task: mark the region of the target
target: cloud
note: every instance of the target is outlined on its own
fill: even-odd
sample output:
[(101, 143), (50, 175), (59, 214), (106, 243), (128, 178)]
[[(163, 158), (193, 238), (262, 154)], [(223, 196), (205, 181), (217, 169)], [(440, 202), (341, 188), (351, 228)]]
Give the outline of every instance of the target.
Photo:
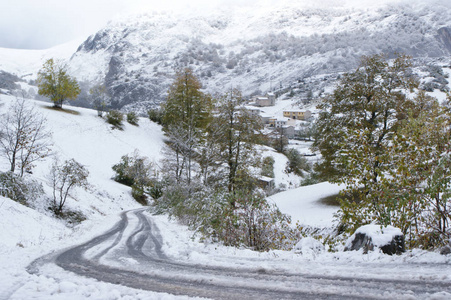
[[(256, 6), (277, 7), (283, 2), (289, 2), (294, 3), (300, 7), (316, 7), (320, 8), (329, 7), (368, 7), (390, 3), (421, 1), (421, 0), (317, 0), (313, 1), (309, 0), (39, 0), (4, 0), (0, 12), (0, 47), (19, 48), (30, 48), (39, 49), (46, 48), (92, 34), (107, 24), (109, 20), (131, 14), (144, 13), (151, 11), (173, 10), (181, 12), (193, 11), (207, 13), (214, 9), (221, 8), (241, 7), (246, 8)], [(444, 5), (451, 6), (450, 0), (428, 0), (431, 5), (438, 3)]]

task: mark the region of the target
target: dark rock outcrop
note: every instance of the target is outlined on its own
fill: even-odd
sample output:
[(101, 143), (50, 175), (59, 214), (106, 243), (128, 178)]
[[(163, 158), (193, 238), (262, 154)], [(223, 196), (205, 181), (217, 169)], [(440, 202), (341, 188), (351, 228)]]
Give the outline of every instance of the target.
[(384, 253), (389, 255), (405, 253), (405, 244), (404, 235), (400, 231), (396, 231), (396, 228), (390, 226), (380, 229), (380, 226), (374, 225), (366, 225), (359, 228), (354, 235), (349, 238), (344, 250), (345, 251), (350, 251), (363, 249), (363, 253), (366, 254), (370, 251), (374, 251), (375, 248), (378, 248)]
[(443, 27), (437, 30), (437, 38), (451, 53), (451, 28), (447, 27)]
[(441, 248), (440, 253), (442, 255), (446, 255), (451, 254), (451, 239), (448, 244), (448, 245), (445, 246)]

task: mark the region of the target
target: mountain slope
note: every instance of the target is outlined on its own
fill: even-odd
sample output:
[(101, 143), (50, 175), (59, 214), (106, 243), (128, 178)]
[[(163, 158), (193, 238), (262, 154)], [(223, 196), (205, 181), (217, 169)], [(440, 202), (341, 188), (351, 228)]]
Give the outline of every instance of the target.
[[(317, 9), (304, 7), (292, 1), (275, 7), (260, 7), (256, 9), (232, 9), (208, 15), (178, 15), (164, 14), (142, 15), (111, 24), (86, 40), (78, 49), (71, 59), (70, 66), (79, 79), (83, 81), (105, 83), (112, 95), (115, 106), (119, 107), (136, 102), (158, 103), (163, 99), (175, 69), (182, 67), (192, 67), (201, 78), (208, 92), (227, 91), (232, 86), (239, 86), (247, 94), (276, 87), (289, 87), (293, 82), (316, 75), (347, 71), (357, 66), (360, 56), (383, 52), (392, 55), (396, 52), (401, 52), (417, 57), (441, 57), (451, 54), (451, 8), (436, 2), (422, 4), (418, 2), (384, 5), (367, 8), (334, 7)], [(87, 62), (92, 62), (92, 67), (86, 67)]]
[[(234, 6), (213, 12), (167, 13), (156, 13), (133, 16), (112, 22), (104, 28), (86, 39), (75, 52), (60, 54), (54, 51), (47, 52), (0, 49), (0, 69), (26, 80), (34, 79), (43, 61), (51, 55), (67, 59), (70, 71), (80, 82), (83, 91), (75, 105), (87, 105), (87, 92), (94, 84), (105, 84), (112, 97), (113, 107), (128, 110), (144, 110), (163, 101), (176, 69), (186, 67), (192, 67), (203, 82), (205, 90), (212, 93), (228, 91), (231, 87), (239, 87), (247, 95), (278, 89), (280, 93), (294, 91), (300, 99), (308, 93), (318, 96), (334, 81), (340, 72), (348, 71), (356, 67), (361, 56), (384, 52), (391, 56), (396, 52), (406, 53), (418, 59), (420, 65), (434, 64), (438, 58), (447, 57), (451, 54), (451, 6), (444, 1), (362, 1), (322, 1), (312, 4), (290, 0), (286, 0), (271, 4), (254, 4), (246, 6)], [(11, 90), (15, 81), (9, 77), (0, 80), (0, 88)], [(21, 84), (26, 92), (31, 87)]]

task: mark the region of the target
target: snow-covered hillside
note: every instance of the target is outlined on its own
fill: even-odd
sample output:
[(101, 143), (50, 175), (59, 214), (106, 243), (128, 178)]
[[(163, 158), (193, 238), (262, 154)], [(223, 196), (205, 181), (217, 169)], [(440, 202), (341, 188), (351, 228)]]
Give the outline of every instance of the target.
[[(417, 57), (438, 57), (448, 55), (451, 50), (448, 40), (451, 23), (449, 8), (438, 3), (427, 4), (418, 2), (397, 4), (376, 5), (369, 7), (358, 6), (354, 8), (336, 5), (331, 7), (313, 8), (292, 1), (269, 7), (236, 8), (207, 15), (191, 15), (157, 14), (136, 16), (119, 22), (114, 22), (85, 41), (71, 59), (70, 65), (79, 79), (94, 82), (105, 82), (112, 93), (116, 105), (121, 106), (137, 101), (158, 102), (164, 99), (166, 89), (176, 68), (189, 66), (195, 70), (209, 92), (223, 92), (232, 86), (241, 88), (246, 95), (259, 91), (267, 91), (271, 88), (288, 88), (296, 82), (315, 75), (346, 71), (357, 66), (360, 56), (382, 52), (390, 54), (401, 52)], [(316, 81), (314, 85), (308, 88), (318, 94), (321, 90)]]
[[(70, 114), (48, 109), (48, 103), (31, 100), (26, 101), (47, 117), (47, 127), (53, 132), (53, 153), (63, 159), (75, 158), (90, 170), (89, 180), (91, 187), (86, 191), (79, 189), (72, 191), (66, 207), (82, 212), (88, 219), (75, 227), (68, 227), (64, 221), (54, 218), (46, 208), (45, 198), (39, 199), (40, 203), (31, 203), (37, 210), (26, 207), (7, 198), (0, 197), (0, 299), (189, 299), (185, 297), (133, 289), (116, 284), (105, 283), (72, 274), (50, 263), (52, 255), (64, 248), (82, 243), (111, 228), (119, 219), (119, 213), (140, 206), (131, 198), (130, 189), (111, 180), (113, 173), (111, 166), (119, 161), (120, 157), (137, 149), (157, 163), (161, 156), (163, 137), (160, 127), (145, 119), (140, 119), (138, 127), (126, 124), (124, 131), (113, 130), (93, 110), (70, 107)], [(164, 216), (153, 216), (154, 224), (160, 228), (164, 241), (163, 250), (171, 259), (189, 264), (198, 264), (225, 267), (243, 267), (273, 273), (285, 272), (306, 274), (310, 276), (342, 276), (346, 274), (351, 278), (390, 278), (400, 275), (404, 281), (439, 281), (445, 284), (451, 280), (447, 267), (451, 257), (418, 250), (394, 258), (377, 252), (364, 256), (359, 252), (345, 252), (333, 253), (307, 248), (308, 240), (303, 241), (304, 248), (297, 248), (292, 251), (272, 251), (263, 253), (206, 243), (200, 243), (187, 228), (169, 220)], [(325, 206), (320, 199), (337, 193), (340, 188), (327, 183), (295, 189), (271, 196), (270, 200), (278, 205), (283, 212), (287, 213), (302, 226), (331, 227), (336, 207)], [(42, 182), (49, 196), (51, 192), (46, 176), (52, 157), (38, 163), (30, 176)], [(0, 96), (0, 113), (4, 112), (16, 98), (8, 96)], [(288, 178), (282, 174), (283, 160), (276, 156), (276, 176), (281, 183)], [(441, 293), (429, 294), (430, 299), (446, 299), (450, 294), (444, 289)], [(332, 292), (335, 288), (326, 285), (315, 287), (315, 292)], [(3, 156), (0, 160), (0, 169), (5, 170), (9, 167)], [(118, 258), (112, 265), (122, 262), (133, 265), (134, 261)], [(33, 260), (45, 256), (30, 266)], [(371, 274), (367, 272), (369, 268), (373, 270)], [(203, 280), (200, 274), (199, 281)]]
[[(55, 278), (28, 274), (25, 269), (33, 260), (56, 249), (60, 249), (86, 240), (106, 230), (116, 222), (120, 212), (141, 206), (131, 196), (130, 189), (111, 180), (113, 173), (111, 166), (119, 161), (122, 155), (131, 153), (138, 149), (140, 154), (148, 157), (157, 165), (162, 155), (163, 135), (159, 126), (142, 117), (139, 121), (139, 127), (125, 124), (124, 131), (114, 130), (102, 119), (98, 117), (96, 111), (81, 108), (65, 107), (69, 113), (52, 110), (49, 103), (27, 99), (26, 104), (34, 107), (38, 113), (43, 114), (47, 120), (47, 128), (52, 132), (53, 156), (62, 160), (73, 158), (87, 167), (90, 173), (89, 178), (90, 188), (86, 191), (80, 188), (72, 191), (66, 205), (69, 209), (82, 212), (87, 220), (74, 227), (70, 227), (64, 221), (54, 218), (51, 212), (47, 210), (51, 196), (50, 182), (47, 176), (53, 157), (49, 157), (37, 163), (32, 175), (25, 175), (43, 183), (47, 196), (31, 201), (30, 205), (36, 209), (26, 207), (7, 198), (0, 197), (0, 264), (2, 268), (0, 275), (0, 299), (40, 298), (55, 299), (69, 295), (75, 299), (84, 299), (87, 294), (95, 295), (96, 299), (127, 299), (127, 297), (146, 299), (150, 296), (155, 299), (173, 299), (172, 296), (148, 292), (144, 293), (126, 288), (107, 284), (94, 284), (90, 280), (77, 278), (73, 275), (54, 269)], [(177, 235), (169, 240), (172, 245), (169, 250), (174, 251), (175, 255), (180, 255), (177, 251), (190, 251), (191, 247), (203, 253), (200, 244), (186, 244), (191, 233), (178, 225), (166, 222), (162, 216), (160, 221), (170, 227), (171, 235)], [(17, 98), (3, 95), (0, 98), (0, 114), (5, 113), (8, 108)], [(0, 170), (5, 171), (9, 166), (6, 158), (0, 157)], [(295, 204), (303, 207), (309, 205), (295, 197)], [(333, 213), (321, 214), (331, 222)], [(308, 209), (299, 209), (300, 215), (308, 213)], [(223, 248), (224, 254), (230, 253), (231, 249)], [(302, 217), (292, 214), (295, 220)], [(187, 241), (177, 241), (186, 237)], [(281, 174), (276, 175), (283, 181)]]
[[(52, 156), (38, 163), (33, 172), (33, 176), (44, 182), (44, 188), (49, 189), (47, 176), (54, 157), (58, 157), (62, 161), (74, 158), (74, 159), (87, 167), (90, 173), (89, 180), (91, 186), (87, 192), (80, 189), (67, 203), (68, 207), (74, 207), (89, 215), (103, 215), (120, 210), (133, 208), (139, 205), (131, 198), (129, 188), (114, 183), (111, 179), (114, 173), (111, 167), (120, 161), (121, 156), (131, 153), (138, 149), (141, 155), (149, 157), (156, 165), (161, 157), (160, 151), (163, 144), (163, 135), (159, 126), (146, 119), (140, 119), (140, 127), (125, 124), (125, 131), (114, 130), (102, 119), (97, 116), (97, 111), (79, 108), (73, 108), (73, 113), (65, 113), (52, 110), (49, 103), (31, 100), (27, 100), (28, 104), (34, 106), (37, 111), (47, 118), (47, 127), (52, 133)], [(2, 115), (16, 99), (15, 97), (1, 95), (0, 100), (0, 111)], [(2, 156), (0, 160), (0, 166), (3, 171), (8, 169), (7, 159)]]

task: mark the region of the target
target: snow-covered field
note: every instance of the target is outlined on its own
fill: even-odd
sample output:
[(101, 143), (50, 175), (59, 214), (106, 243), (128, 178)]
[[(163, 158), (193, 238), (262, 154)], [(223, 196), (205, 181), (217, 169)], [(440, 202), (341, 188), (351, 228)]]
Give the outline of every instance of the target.
[[(140, 119), (138, 128), (125, 123), (125, 131), (112, 130), (93, 110), (67, 107), (79, 114), (68, 114), (46, 109), (49, 104), (28, 100), (48, 121), (48, 127), (53, 133), (53, 150), (62, 160), (74, 158), (89, 169), (91, 187), (86, 191), (79, 189), (71, 193), (67, 206), (81, 211), (87, 216), (88, 220), (72, 228), (43, 210), (45, 199), (40, 199), (40, 212), (24, 206), (0, 196), (0, 299), (189, 299), (186, 297), (138, 290), (77, 276), (49, 263), (36, 274), (28, 274), (26, 267), (37, 258), (86, 241), (107, 230), (119, 220), (119, 212), (140, 207), (132, 198), (129, 189), (110, 180), (113, 173), (111, 166), (119, 161), (120, 157), (137, 149), (156, 163), (161, 157), (161, 149), (164, 143), (161, 129), (147, 119)], [(438, 280), (451, 284), (451, 273), (449, 267), (451, 256), (443, 256), (436, 253), (417, 250), (398, 256), (390, 256), (375, 252), (365, 255), (360, 252), (341, 252), (331, 253), (320, 250), (306, 249), (290, 251), (272, 251), (263, 253), (200, 242), (189, 230), (164, 216), (155, 216), (154, 219), (163, 236), (163, 250), (172, 259), (203, 264), (233, 267), (245, 265), (251, 268), (264, 269), (269, 272), (280, 270), (305, 274), (341, 275), (346, 274), (350, 277), (363, 278), (370, 275), (381, 279), (397, 274), (405, 280)], [(338, 193), (340, 187), (326, 183), (294, 189), (269, 197), (282, 211), (291, 215), (294, 222), (298, 221), (302, 224), (321, 227), (332, 227), (333, 215), (337, 208), (321, 204), (318, 199)], [(33, 176), (42, 181), (48, 194), (50, 190), (46, 183), (46, 176), (53, 158), (47, 158), (34, 169)], [(276, 158), (276, 178), (281, 182), (285, 181), (282, 158)], [(15, 97), (0, 96), (0, 112), (3, 113)], [(451, 294), (445, 292), (431, 295), (430, 299), (451, 299)], [(7, 170), (7, 161), (0, 158), (0, 170)]]

